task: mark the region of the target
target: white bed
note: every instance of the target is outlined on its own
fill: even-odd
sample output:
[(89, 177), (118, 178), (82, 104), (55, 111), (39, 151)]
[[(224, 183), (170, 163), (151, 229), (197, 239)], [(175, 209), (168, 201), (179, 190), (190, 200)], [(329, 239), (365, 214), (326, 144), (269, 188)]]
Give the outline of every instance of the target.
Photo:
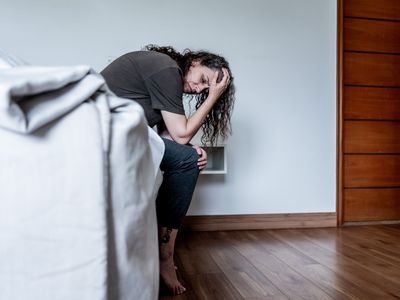
[(159, 166), (164, 149), (161, 139), (147, 127), (142, 110), (136, 103), (114, 96), (108, 89), (102, 77), (86, 66), (54, 67), (15, 66), (20, 63), (0, 51), (0, 290), (0, 299), (15, 300), (37, 299), (41, 300), (158, 299), (158, 255), (155, 207), (155, 196), (161, 181)]

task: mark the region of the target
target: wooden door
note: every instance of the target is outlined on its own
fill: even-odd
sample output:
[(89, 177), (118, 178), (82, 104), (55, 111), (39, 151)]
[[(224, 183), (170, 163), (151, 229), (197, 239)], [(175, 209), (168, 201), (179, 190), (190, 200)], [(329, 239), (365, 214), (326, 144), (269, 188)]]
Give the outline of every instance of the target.
[(400, 220), (400, 0), (339, 0), (338, 9), (338, 88), (339, 93), (338, 118), (339, 144), (338, 151), (338, 223), (366, 221)]

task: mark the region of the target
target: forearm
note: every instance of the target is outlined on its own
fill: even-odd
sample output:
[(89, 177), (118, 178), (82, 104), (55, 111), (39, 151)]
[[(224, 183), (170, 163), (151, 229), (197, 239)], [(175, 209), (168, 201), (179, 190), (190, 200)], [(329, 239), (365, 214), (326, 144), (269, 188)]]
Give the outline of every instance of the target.
[(191, 117), (187, 118), (183, 115), (180, 115), (164, 111), (162, 111), (163, 118), (169, 133), (173, 140), (181, 144), (187, 144), (197, 132), (200, 128), (204, 122), (208, 114), (211, 110), (218, 98), (215, 98), (215, 96), (208, 96), (207, 98), (199, 108), (195, 112)]

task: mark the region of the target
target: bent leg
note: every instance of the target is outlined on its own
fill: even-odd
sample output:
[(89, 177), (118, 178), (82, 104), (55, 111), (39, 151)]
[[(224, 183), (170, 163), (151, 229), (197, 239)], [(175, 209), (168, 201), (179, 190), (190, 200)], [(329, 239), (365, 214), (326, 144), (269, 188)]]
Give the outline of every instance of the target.
[(197, 162), (199, 157), (195, 149), (186, 145), (181, 145), (171, 140), (163, 139), (165, 144), (165, 151), (161, 166), (161, 170), (164, 172), (163, 177), (163, 181), (158, 194), (156, 203), (157, 209), (157, 216), (159, 228), (160, 254), (160, 274), (162, 279), (170, 291), (175, 295), (181, 294), (186, 290), (178, 280), (176, 274), (175, 265), (173, 260), (175, 243), (176, 236), (189, 207), (198, 177), (200, 171), (197, 165)]
[(157, 208), (157, 217), (159, 226), (176, 229), (180, 227), (189, 207), (198, 177), (200, 171), (197, 162), (199, 157), (195, 149), (187, 145), (182, 145), (167, 139), (163, 139), (165, 146), (165, 152), (161, 164), (161, 169), (163, 172), (163, 181), (160, 187), (156, 202)]

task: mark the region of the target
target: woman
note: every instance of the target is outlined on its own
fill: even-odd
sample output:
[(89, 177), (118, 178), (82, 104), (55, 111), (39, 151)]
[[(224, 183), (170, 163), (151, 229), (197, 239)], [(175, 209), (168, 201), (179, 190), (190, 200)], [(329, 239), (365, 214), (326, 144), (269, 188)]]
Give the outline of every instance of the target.
[[(231, 132), (230, 119), (234, 101), (234, 85), (228, 62), (221, 56), (203, 51), (195, 52), (188, 50), (181, 54), (171, 47), (160, 47), (153, 45), (145, 46), (145, 51), (138, 51), (125, 54), (114, 61), (101, 72), (111, 90), (118, 96), (135, 100), (143, 107), (149, 127), (157, 126), (165, 144), (165, 153), (160, 167), (163, 172), (163, 181), (158, 194), (156, 205), (159, 230), (160, 262), (160, 274), (163, 282), (174, 295), (183, 293), (185, 289), (177, 278), (173, 258), (175, 241), (178, 230), (189, 207), (200, 170), (204, 168), (207, 162), (207, 157), (205, 151), (199, 147), (187, 145), (201, 127), (203, 127), (202, 143), (215, 144), (219, 136), (224, 138)], [(183, 106), (183, 93), (196, 94), (197, 99), (196, 110), (190, 117), (186, 117)]]

